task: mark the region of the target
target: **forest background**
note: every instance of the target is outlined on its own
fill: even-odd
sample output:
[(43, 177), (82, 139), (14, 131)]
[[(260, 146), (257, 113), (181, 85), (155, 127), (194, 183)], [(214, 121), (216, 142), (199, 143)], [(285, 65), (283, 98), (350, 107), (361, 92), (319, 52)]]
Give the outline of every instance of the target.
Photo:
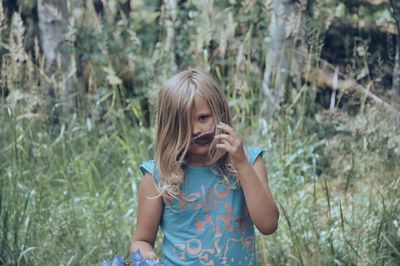
[[(127, 255), (136, 219), (137, 191), (141, 176), (137, 165), (153, 157), (156, 94), (161, 84), (177, 71), (193, 66), (208, 70), (215, 76), (227, 96), (234, 115), (234, 125), (245, 138), (247, 144), (263, 147), (272, 191), (279, 205), (281, 215), (278, 232), (270, 236), (257, 235), (257, 256), (261, 265), (400, 265), (400, 124), (399, 120), (400, 86), (400, 0), (247, 0), (243, 1), (159, 0), (1, 0), (0, 9), (0, 265), (95, 265), (118, 254)], [(160, 237), (156, 249), (160, 255)]]

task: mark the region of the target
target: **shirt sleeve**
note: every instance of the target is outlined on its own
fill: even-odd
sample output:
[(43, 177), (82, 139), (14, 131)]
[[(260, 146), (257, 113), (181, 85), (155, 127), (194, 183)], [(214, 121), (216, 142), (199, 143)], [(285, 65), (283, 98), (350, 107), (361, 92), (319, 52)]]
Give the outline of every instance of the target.
[(159, 177), (158, 172), (155, 166), (155, 162), (154, 160), (150, 160), (145, 162), (140, 165), (140, 170), (143, 175), (147, 174), (145, 173), (147, 172), (154, 177), (158, 184), (160, 182), (160, 178)]
[(247, 156), (248, 160), (252, 166), (256, 160), (259, 156), (262, 157), (263, 155), (263, 150), (261, 148), (257, 147), (248, 147), (247, 150)]

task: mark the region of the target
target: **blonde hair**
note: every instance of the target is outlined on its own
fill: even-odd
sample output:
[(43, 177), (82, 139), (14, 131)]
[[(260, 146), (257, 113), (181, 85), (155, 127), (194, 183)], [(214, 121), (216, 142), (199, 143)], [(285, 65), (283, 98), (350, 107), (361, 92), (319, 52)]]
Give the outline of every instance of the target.
[[(231, 126), (231, 117), (228, 104), (224, 96), (217, 83), (210, 74), (197, 69), (190, 69), (192, 70), (183, 71), (170, 78), (159, 91), (156, 142), (156, 152), (155, 157), (160, 176), (160, 181), (159, 192), (166, 202), (170, 202), (174, 198), (180, 198), (181, 194), (179, 186), (184, 180), (184, 171), (186, 164), (186, 157), (191, 141), (191, 117), (194, 104), (194, 99), (196, 95), (200, 96), (209, 106), (212, 112), (215, 122), (222, 122)], [(211, 144), (208, 156), (208, 160), (207, 164), (212, 166), (212, 171), (221, 176), (225, 182), (230, 186), (229, 176), (233, 176), (235, 180), (235, 185), (238, 181), (235, 172), (230, 163), (228, 155), (225, 151), (216, 148), (215, 139)]]

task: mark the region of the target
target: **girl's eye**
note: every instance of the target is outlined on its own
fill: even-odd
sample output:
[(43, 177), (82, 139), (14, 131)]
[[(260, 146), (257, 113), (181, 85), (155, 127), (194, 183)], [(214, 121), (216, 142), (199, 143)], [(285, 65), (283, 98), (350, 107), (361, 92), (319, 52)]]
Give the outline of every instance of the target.
[(199, 115), (199, 120), (201, 121), (205, 121), (211, 116), (209, 115), (201, 115), (200, 117)]

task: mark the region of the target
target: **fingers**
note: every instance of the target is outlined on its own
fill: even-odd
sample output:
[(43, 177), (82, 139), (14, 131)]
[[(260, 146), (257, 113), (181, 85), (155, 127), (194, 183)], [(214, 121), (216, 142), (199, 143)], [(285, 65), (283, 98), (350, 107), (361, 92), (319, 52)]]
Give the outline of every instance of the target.
[(233, 129), (233, 128), (228, 125), (224, 123), (221, 122), (217, 124), (217, 128), (221, 130), (226, 133), (230, 134), (235, 133)]
[(222, 143), (225, 143), (226, 141), (232, 144), (234, 142), (234, 138), (230, 135), (226, 134), (219, 134), (215, 136), (215, 139), (220, 139)]
[(237, 170), (246, 160), (246, 154), (244, 149), (243, 140), (240, 134), (237, 133), (233, 128), (226, 124), (220, 122), (217, 126), (218, 131), (219, 129), (219, 133), (214, 137), (222, 142), (216, 144), (216, 148), (224, 150), (229, 153), (230, 160), (233, 167)]
[(220, 140), (220, 143), (216, 144), (216, 148), (220, 148), (230, 153), (234, 153), (238, 151), (242, 144), (242, 140), (241, 136), (237, 133), (235, 132), (233, 128), (221, 122), (217, 126), (218, 130), (219, 128), (221, 133), (220, 133), (215, 136), (215, 139)]
[(233, 151), (232, 145), (225, 143), (221, 143), (223, 144), (216, 144), (216, 146), (218, 149), (222, 149), (228, 152), (228, 153), (232, 153)]
[(234, 129), (228, 125), (221, 122), (217, 125), (217, 127), (220, 131), (219, 134), (216, 134), (215, 138), (221, 140), (222, 145), (223, 144), (240, 145), (242, 141), (242, 140), (241, 136), (237, 133), (236, 133)]
[(236, 133), (234, 129), (228, 125), (224, 123), (221, 122), (217, 124), (217, 128), (220, 130), (220, 134), (217, 134), (218, 138), (221, 138), (226, 140), (230, 142), (235, 141), (233, 140), (237, 139), (241, 137)]
[(231, 152), (232, 143), (233, 141), (231, 136), (225, 134), (215, 135), (215, 139), (220, 139), (221, 141), (221, 143), (216, 144), (217, 149), (218, 148), (221, 148), (229, 152)]

